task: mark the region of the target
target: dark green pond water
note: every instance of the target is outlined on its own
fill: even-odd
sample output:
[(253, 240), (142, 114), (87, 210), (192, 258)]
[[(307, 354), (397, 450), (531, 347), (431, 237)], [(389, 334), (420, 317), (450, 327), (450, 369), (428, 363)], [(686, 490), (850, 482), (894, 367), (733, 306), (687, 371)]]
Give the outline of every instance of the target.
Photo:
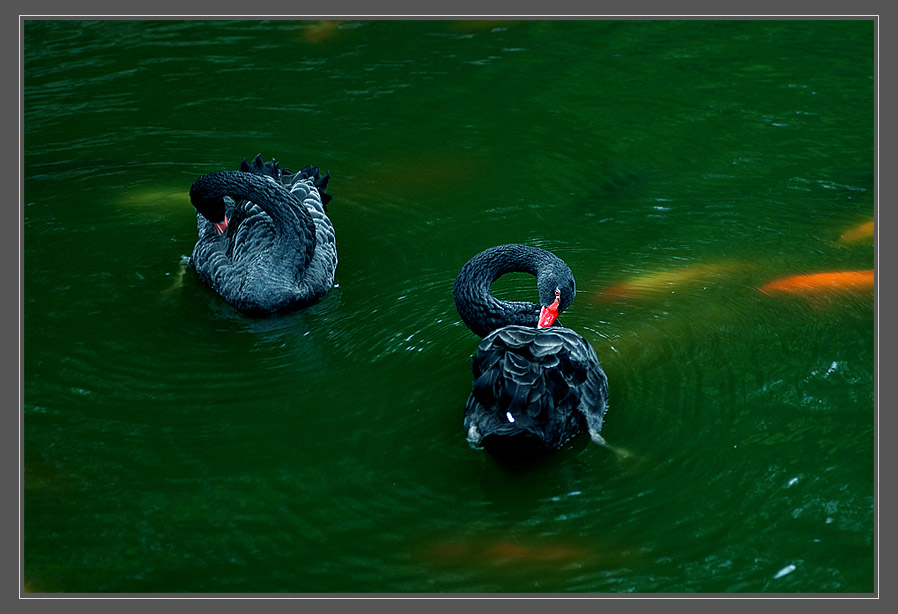
[[(501, 592), (592, 593), (723, 592), (870, 592), (874, 590), (874, 293), (866, 276), (815, 278), (762, 292), (764, 284), (795, 275), (873, 270), (874, 166), (874, 25), (872, 21), (681, 21), (397, 22), (26, 21), (24, 28), (24, 589), (33, 592)], [(613, 451), (579, 437), (544, 463), (511, 472), (466, 444), (461, 412), (471, 385), (470, 356), (480, 340), (459, 321), (452, 298), (453, 279), (466, 260), (484, 248), (509, 241), (541, 246), (564, 258), (576, 275), (579, 296), (561, 320), (592, 343), (610, 380), (609, 410), (603, 433)], [(196, 241), (195, 215), (186, 194), (194, 178), (259, 153), (294, 169), (313, 163), (332, 173), (330, 214), (338, 236), (337, 288), (312, 308), (260, 321), (241, 316), (179, 264)], [(518, 273), (499, 280), (493, 290), (504, 298), (536, 299), (533, 279)]]

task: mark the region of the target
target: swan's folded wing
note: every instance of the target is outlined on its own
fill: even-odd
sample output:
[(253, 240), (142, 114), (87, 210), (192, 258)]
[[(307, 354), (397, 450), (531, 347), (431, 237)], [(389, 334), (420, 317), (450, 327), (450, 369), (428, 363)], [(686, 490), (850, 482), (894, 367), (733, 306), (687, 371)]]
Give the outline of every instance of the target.
[(296, 174), (280, 167), (276, 161), (264, 162), (257, 155), (251, 164), (244, 160), (239, 171), (223, 171), (207, 174), (196, 181), (190, 191), (193, 199), (194, 187), (210, 197), (224, 194), (239, 199), (228, 211), (231, 222), (223, 235), (197, 213), (198, 241), (189, 260), (202, 279), (231, 304), (249, 315), (264, 315), (312, 303), (326, 294), (332, 288), (337, 260), (334, 229), (325, 212), (318, 185), (324, 190), (328, 177), (321, 177), (317, 169), (310, 168)]
[(526, 431), (537, 435), (550, 447), (558, 447), (583, 427), (600, 428), (607, 392), (607, 382), (592, 349), (584, 339), (571, 330), (562, 328), (542, 329), (518, 326), (509, 326), (495, 331), (483, 339), (472, 361), (472, 369), (475, 377), (471, 396), (466, 407), (466, 430), (474, 424), (481, 435), (509, 435)]

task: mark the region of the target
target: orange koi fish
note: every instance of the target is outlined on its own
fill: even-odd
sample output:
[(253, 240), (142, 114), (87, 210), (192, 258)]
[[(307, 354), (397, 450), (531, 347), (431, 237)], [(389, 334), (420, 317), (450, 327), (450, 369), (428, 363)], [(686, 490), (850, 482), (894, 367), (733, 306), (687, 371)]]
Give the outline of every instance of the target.
[(592, 553), (584, 549), (563, 545), (539, 544), (524, 544), (511, 541), (491, 541), (481, 544), (471, 541), (455, 541), (434, 546), (427, 551), (428, 557), (437, 562), (449, 563), (457, 562), (469, 565), (473, 563), (495, 565), (530, 563), (534, 564), (581, 563), (594, 557)]
[(874, 235), (874, 221), (870, 221), (848, 230), (841, 235), (839, 241), (845, 243), (857, 243), (873, 237)]
[(595, 301), (601, 303), (621, 301), (634, 298), (642, 298), (650, 294), (673, 291), (678, 287), (716, 277), (748, 268), (748, 266), (740, 263), (703, 264), (666, 271), (654, 272), (639, 275), (628, 280), (605, 288), (595, 296)]
[(302, 33), (303, 38), (309, 42), (319, 42), (333, 35), (341, 22), (335, 21), (325, 20), (315, 22), (304, 29)]
[(562, 546), (528, 546), (510, 542), (500, 542), (484, 550), (482, 554), (486, 556), (488, 560), (500, 563), (531, 562), (536, 563), (575, 561), (581, 560), (588, 557), (588, 553), (584, 550)]
[(793, 276), (772, 281), (765, 284), (759, 288), (760, 292), (770, 295), (778, 293), (787, 293), (799, 295), (812, 295), (838, 292), (871, 290), (874, 286), (874, 270), (850, 271), (831, 272)]

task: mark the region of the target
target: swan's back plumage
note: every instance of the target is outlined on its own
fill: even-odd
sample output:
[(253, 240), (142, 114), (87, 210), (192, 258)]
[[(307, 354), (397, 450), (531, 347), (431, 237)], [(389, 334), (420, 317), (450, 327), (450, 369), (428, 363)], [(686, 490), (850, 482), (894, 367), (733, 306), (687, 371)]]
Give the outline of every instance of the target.
[(572, 330), (558, 326), (540, 329), (526, 326), (511, 325), (493, 331), (482, 340), (472, 358), (473, 389), (465, 408), (465, 427), (469, 443), (476, 447), (484, 447), (498, 455), (510, 454), (516, 456), (558, 449), (577, 433), (585, 429), (597, 437), (601, 430), (607, 405), (608, 383), (594, 350), (581, 336)]
[[(258, 155), (251, 164), (244, 160), (240, 168), (241, 174), (233, 173), (229, 177), (254, 176), (255, 187), (271, 197), (272, 202), (263, 204), (239, 197), (236, 202), (227, 197), (228, 228), (222, 236), (204, 216), (197, 212), (198, 240), (189, 261), (202, 279), (227, 301), (248, 315), (266, 315), (311, 304), (326, 294), (334, 284), (336, 266), (338, 262), (334, 227), (327, 215), (326, 205), (332, 198), (325, 191), (330, 174), (322, 175), (318, 168), (309, 166), (296, 173), (280, 167), (275, 161), (264, 163)], [(277, 215), (286, 217), (290, 223), (285, 225), (272, 215), (271, 207), (278, 207)]]

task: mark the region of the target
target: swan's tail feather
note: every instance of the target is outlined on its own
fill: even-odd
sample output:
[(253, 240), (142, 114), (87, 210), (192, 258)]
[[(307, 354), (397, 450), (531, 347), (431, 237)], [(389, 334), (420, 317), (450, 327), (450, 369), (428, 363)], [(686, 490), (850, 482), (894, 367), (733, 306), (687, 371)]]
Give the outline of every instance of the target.
[(260, 154), (256, 155), (250, 164), (245, 157), (241, 162), (239, 170), (243, 172), (248, 172), (259, 175), (269, 176), (276, 180), (289, 189), (298, 181), (311, 179), (320, 196), (326, 212), (328, 203), (333, 199), (333, 195), (325, 193), (330, 176), (329, 171), (322, 175), (319, 168), (311, 165), (307, 166), (295, 174), (289, 169), (280, 167), (275, 158), (270, 162), (264, 162)]
[[(272, 159), (271, 163), (262, 161), (261, 153), (257, 155), (250, 164), (245, 157), (241, 162), (239, 170), (243, 172), (250, 172), (256, 174), (269, 176), (279, 181), (281, 180), (282, 172), (276, 160)], [(285, 171), (289, 174), (289, 169)]]
[(301, 170), (295, 175), (294, 180), (312, 179), (313, 184), (318, 191), (326, 211), (327, 204), (333, 199), (333, 196), (325, 192), (330, 177), (330, 173), (326, 172), (322, 175), (319, 168), (309, 165)]

